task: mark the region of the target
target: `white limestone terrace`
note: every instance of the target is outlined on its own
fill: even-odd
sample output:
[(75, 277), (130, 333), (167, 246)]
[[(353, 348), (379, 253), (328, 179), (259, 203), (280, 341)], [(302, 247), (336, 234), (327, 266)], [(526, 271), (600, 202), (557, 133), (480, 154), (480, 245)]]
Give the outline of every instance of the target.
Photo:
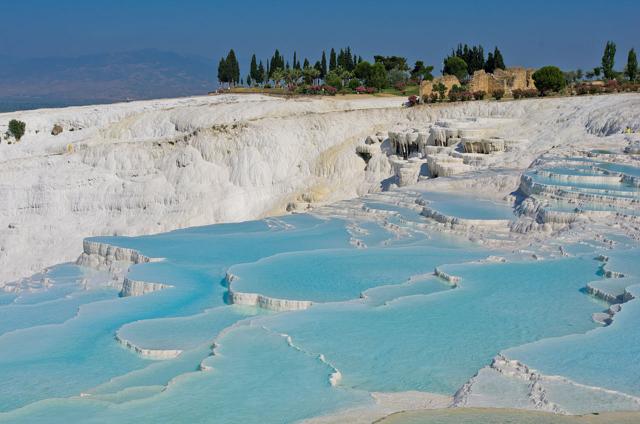
[[(505, 152), (493, 151), (502, 143), (473, 143), (473, 134), (467, 134), (471, 154), (449, 146), (433, 146), (431, 154), (445, 157), (431, 165), (461, 162), (463, 176), (442, 178), (447, 172), (439, 172), (442, 183), (468, 194), (480, 190), (486, 198), (502, 199), (517, 188), (518, 177), (538, 156), (549, 151), (568, 154), (588, 149), (620, 149), (637, 144), (637, 134), (623, 135), (624, 128), (640, 129), (640, 95), (628, 94), (498, 102), (486, 101), (404, 108), (401, 98), (365, 97), (361, 99), (319, 98), (284, 99), (257, 95), (224, 95), (30, 111), (0, 114), (0, 133), (11, 119), (25, 120), (28, 132), (18, 144), (0, 143), (0, 285), (36, 272), (49, 265), (76, 259), (83, 238), (95, 235), (140, 235), (199, 225), (248, 220), (329, 203), (381, 190), (392, 176), (403, 172), (408, 184), (424, 177), (412, 169), (405, 173), (401, 157), (388, 156), (387, 131), (426, 128), (440, 122), (466, 122), (469, 132), (479, 125), (494, 130), (485, 136), (505, 139)], [(370, 134), (380, 134), (373, 148), (361, 149)], [(55, 136), (50, 133), (54, 125), (61, 125), (64, 132)], [(463, 178), (478, 172), (478, 178)], [(418, 158), (419, 167), (427, 160)]]

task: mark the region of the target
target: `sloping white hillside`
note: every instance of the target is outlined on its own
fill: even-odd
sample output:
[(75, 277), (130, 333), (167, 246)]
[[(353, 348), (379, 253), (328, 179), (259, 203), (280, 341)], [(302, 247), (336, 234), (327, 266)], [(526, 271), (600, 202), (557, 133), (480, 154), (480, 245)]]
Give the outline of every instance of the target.
[[(77, 258), (84, 236), (155, 233), (188, 226), (246, 220), (284, 212), (289, 203), (331, 202), (379, 189), (380, 181), (390, 176), (391, 166), (385, 161), (367, 166), (354, 147), (370, 134), (399, 127), (416, 128), (440, 118), (492, 117), (502, 136), (522, 139), (512, 153), (501, 155), (495, 169), (509, 168), (512, 173), (525, 169), (540, 153), (605, 146), (609, 143), (621, 143), (625, 126), (640, 127), (640, 95), (634, 94), (620, 95), (506, 102), (483, 102), (403, 108), (400, 98), (370, 98), (351, 100), (333, 98), (288, 100), (257, 95), (229, 95), (149, 101), (0, 114), (0, 132), (4, 133), (9, 119), (21, 119), (27, 123), (27, 133), (19, 143), (8, 145), (4, 139), (0, 145), (0, 284), (33, 273), (46, 266)], [(497, 178), (495, 186), (504, 191), (512, 190), (510, 180), (501, 184)], [(65, 130), (55, 137), (50, 133), (56, 123)], [(474, 183), (468, 179), (462, 183), (467, 188)]]

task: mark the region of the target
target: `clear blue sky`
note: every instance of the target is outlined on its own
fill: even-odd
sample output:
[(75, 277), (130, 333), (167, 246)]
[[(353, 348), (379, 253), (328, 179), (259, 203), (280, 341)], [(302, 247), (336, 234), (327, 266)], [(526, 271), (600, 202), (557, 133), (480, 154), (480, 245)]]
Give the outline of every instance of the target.
[(269, 57), (276, 46), (290, 61), (294, 48), (303, 59), (307, 55), (313, 64), (323, 49), (350, 45), (353, 51), (368, 59), (374, 54), (394, 54), (406, 56), (412, 62), (418, 58), (440, 69), (442, 58), (459, 42), (484, 45), (486, 51), (498, 44), (508, 65), (540, 66), (553, 63), (564, 69), (589, 68), (598, 65), (607, 39), (617, 42), (616, 68), (622, 68), (629, 48), (640, 50), (640, 0), (534, 0), (530, 1), (502, 0), (406, 1), (402, 0), (368, 1), (243, 0), (237, 1), (165, 0), (0, 0), (3, 19), (0, 28), (0, 54), (24, 57), (67, 56), (150, 48), (208, 56), (216, 63), (220, 56), (232, 46), (241, 60), (242, 74), (246, 73), (250, 56), (254, 51), (261, 58)]

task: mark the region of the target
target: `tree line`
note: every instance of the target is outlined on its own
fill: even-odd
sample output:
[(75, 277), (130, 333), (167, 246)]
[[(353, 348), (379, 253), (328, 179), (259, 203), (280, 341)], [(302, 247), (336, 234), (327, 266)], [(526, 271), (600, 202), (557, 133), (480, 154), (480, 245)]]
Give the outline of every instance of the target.
[[(411, 68), (405, 57), (375, 55), (372, 62), (365, 60), (349, 47), (337, 49), (331, 48), (328, 55), (324, 49), (319, 58), (312, 63), (308, 58), (301, 59), (295, 51), (290, 62), (277, 48), (268, 60), (259, 60), (254, 53), (251, 57), (249, 71), (245, 77), (241, 76), (240, 66), (233, 48), (220, 60), (218, 66), (218, 82), (232, 86), (239, 84), (268, 86), (272, 83), (276, 86), (286, 85), (291, 86), (324, 84), (339, 89), (348, 87), (353, 90), (361, 86), (370, 87), (380, 90), (389, 87), (398, 87), (408, 83), (433, 79), (433, 66), (425, 65), (424, 61), (418, 59)], [(485, 56), (485, 51), (482, 45), (470, 45), (460, 43), (443, 59), (442, 74), (454, 75), (464, 84), (476, 71), (483, 70), (491, 74), (497, 69), (506, 69), (505, 61), (502, 53), (497, 46)], [(628, 52), (627, 63), (622, 72), (614, 71), (616, 46), (614, 42), (608, 41), (605, 47), (600, 66), (586, 72), (579, 70), (562, 73), (567, 83), (574, 83), (585, 78), (590, 79), (602, 76), (607, 80), (620, 79), (626, 76), (632, 82), (638, 80), (638, 67), (636, 54), (634, 48)]]

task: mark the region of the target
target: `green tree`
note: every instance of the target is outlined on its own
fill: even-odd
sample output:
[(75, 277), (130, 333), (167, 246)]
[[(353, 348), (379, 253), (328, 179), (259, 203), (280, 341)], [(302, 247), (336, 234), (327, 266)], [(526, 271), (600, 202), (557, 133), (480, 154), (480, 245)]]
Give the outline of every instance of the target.
[(228, 80), (226, 81), (232, 84), (240, 82), (240, 71), (239, 64), (236, 57), (235, 53), (233, 49), (231, 49), (228, 54), (225, 60), (226, 64), (226, 71)]
[(616, 51), (616, 46), (614, 42), (608, 41), (606, 44), (604, 52), (602, 57), (601, 64), (602, 69), (604, 76), (607, 80), (615, 79), (614, 63)]
[(461, 82), (467, 78), (468, 74), (468, 69), (467, 65), (464, 60), (459, 57), (455, 56), (451, 56), (445, 59), (444, 64), (443, 74), (454, 75), (458, 78)]
[(304, 69), (305, 68), (309, 68), (310, 66), (309, 60), (306, 58), (305, 57), (302, 68)]
[(387, 72), (395, 68), (401, 71), (408, 71), (409, 69), (406, 58), (398, 56), (388, 56), (374, 55), (374, 62), (383, 64)]
[(327, 72), (327, 63), (325, 51), (323, 49), (320, 66), (321, 64), (320, 73), (321, 71), (320, 78), (324, 78), (326, 76)]
[(467, 65), (467, 72), (470, 76), (476, 71), (484, 68), (485, 64), (484, 53), (483, 47), (481, 45), (469, 47), (466, 43), (464, 46), (460, 43), (457, 47), (455, 51), (452, 51), (452, 54), (448, 57), (456, 56), (464, 60)]
[(492, 52), (489, 52), (485, 64), (484, 68), (485, 72), (489, 73), (493, 73), (495, 69), (495, 61)]
[(429, 81), (434, 79), (432, 73), (434, 66), (425, 66), (423, 61), (417, 60), (411, 73), (411, 77), (419, 80), (420, 81), (425, 80)]
[(632, 82), (636, 80), (638, 72), (638, 63), (636, 54), (634, 49), (632, 47), (628, 54), (627, 64), (625, 69), (625, 73), (628, 78)]
[[(250, 76), (252, 81), (258, 81), (259, 77), (259, 72), (256, 58), (255, 54), (253, 54), (251, 59), (249, 76)], [(249, 77), (247, 80), (249, 84)]]
[(367, 82), (371, 77), (372, 70), (372, 66), (369, 62), (365, 61), (362, 61), (357, 64), (354, 70), (354, 73), (355, 77), (363, 81)]
[(251, 87), (252, 86), (252, 82), (253, 82), (250, 74), (246, 76), (246, 80), (247, 86)]
[(217, 78), (219, 83), (225, 83), (229, 81), (228, 74), (227, 66), (226, 62), (224, 58), (221, 58), (219, 62), (218, 67)]
[(298, 69), (300, 68), (298, 63), (297, 60), (297, 54), (295, 50), (294, 52), (292, 66), (294, 69)]
[(497, 46), (494, 48), (493, 57), (494, 62), (495, 66), (495, 69), (502, 69), (502, 70), (506, 69), (506, 68), (503, 57), (500, 51)]
[(594, 67), (593, 72), (595, 77), (599, 77), (601, 74), (601, 68), (599, 67)]
[(304, 80), (306, 84), (313, 84), (314, 80), (319, 77), (320, 73), (318, 69), (310, 67), (304, 67), (302, 71), (302, 73)]
[(339, 90), (340, 89), (342, 88), (342, 80), (341, 76), (338, 72), (338, 68), (329, 71), (326, 76), (325, 79), (326, 84), (331, 86)]
[(266, 71), (263, 65), (262, 61), (261, 60), (258, 67), (258, 71), (256, 77), (256, 82), (260, 84), (261, 83), (266, 82), (267, 78), (268, 80), (268, 75), (266, 75)]
[(18, 141), (21, 139), (25, 132), (26, 127), (26, 123), (25, 122), (14, 119), (13, 119), (9, 121), (8, 127), (9, 133)]
[(280, 86), (285, 77), (285, 70), (282, 68), (276, 68), (272, 73), (271, 77), (275, 83), (276, 87)]
[(371, 66), (371, 71), (368, 79), (366, 82), (367, 86), (374, 87), (380, 90), (386, 87), (387, 81), (387, 72), (384, 65), (380, 62), (377, 62)]
[(337, 66), (337, 62), (336, 53), (334, 49), (332, 48), (330, 52), (329, 65), (329, 71), (331, 71), (335, 70)]
[(444, 101), (446, 90), (446, 86), (441, 82), (437, 82), (439, 83), (434, 83), (432, 86), (432, 90), (439, 93), (439, 97), (440, 101)]
[(270, 66), (268, 66), (268, 69), (269, 77), (273, 78), (274, 73), (278, 70), (284, 70), (285, 68), (285, 62), (283, 57), (280, 53), (278, 49), (276, 49), (273, 56), (272, 57), (270, 62)]
[(545, 66), (534, 72), (532, 76), (535, 83), (536, 88), (540, 91), (542, 95), (546, 95), (550, 91), (558, 92), (565, 87), (566, 81), (563, 73), (557, 66)]

